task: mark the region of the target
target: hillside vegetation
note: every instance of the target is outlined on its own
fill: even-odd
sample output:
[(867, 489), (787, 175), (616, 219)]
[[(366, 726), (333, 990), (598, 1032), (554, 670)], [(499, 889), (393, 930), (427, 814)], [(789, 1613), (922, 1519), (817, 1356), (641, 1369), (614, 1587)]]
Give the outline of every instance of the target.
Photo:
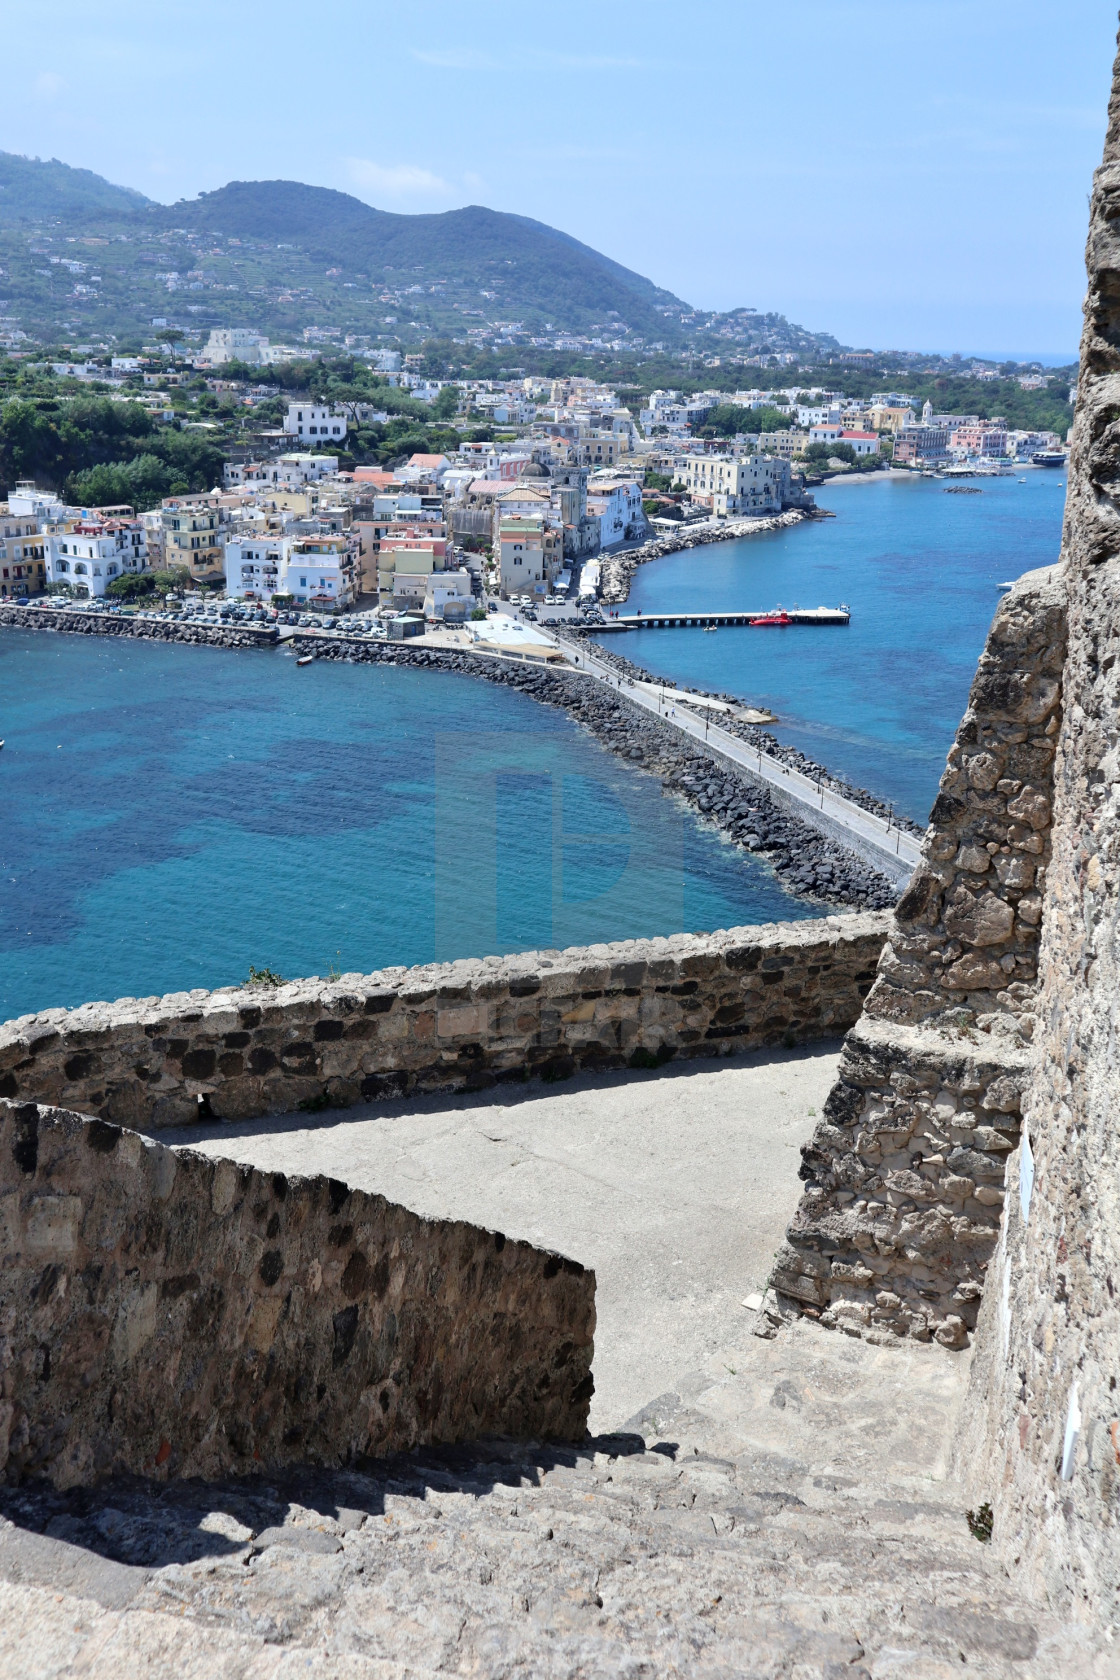
[[(431, 338), (579, 332), (611, 341), (681, 345), (714, 328), (717, 318), (700, 315), (673, 294), (568, 235), (537, 221), (476, 206), (437, 214), (399, 215), (377, 210), (348, 194), (288, 181), (238, 182), (171, 206), (160, 205), (84, 171), (0, 153), (0, 279), (5, 317), (44, 344), (111, 334), (119, 341), (141, 342), (163, 328), (204, 331), (215, 325), (255, 326), (280, 343), (299, 343), (306, 329), (383, 343)], [(827, 350), (836, 341), (790, 325), (783, 317), (742, 310), (717, 319), (725, 349), (765, 342), (786, 348)]]

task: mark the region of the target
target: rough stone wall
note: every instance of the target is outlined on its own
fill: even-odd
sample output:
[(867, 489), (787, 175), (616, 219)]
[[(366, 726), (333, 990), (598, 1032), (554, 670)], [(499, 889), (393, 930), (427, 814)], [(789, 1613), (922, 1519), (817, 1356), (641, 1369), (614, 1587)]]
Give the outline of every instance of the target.
[(79, 635), (130, 637), (168, 642), (211, 645), (226, 648), (273, 648), (279, 639), (275, 627), (262, 628), (246, 625), (211, 626), (122, 614), (30, 606), (25, 608), (5, 603), (0, 608), (0, 626)]
[(431, 1220), (330, 1179), (285, 1177), (163, 1146), (99, 1120), (29, 1104), (0, 1103), (0, 1477), (42, 1476), (65, 1488), (120, 1470), (160, 1478), (250, 1471), (297, 1460), (332, 1464), (422, 1444), (497, 1435), (575, 1440), (584, 1436), (593, 1384), (594, 1276), (576, 1263), (462, 1222)]
[(1087, 255), (1089, 280), (1063, 546), (1069, 601), (1069, 646), (1055, 788), (1053, 851), (1045, 898), (1035, 1069), (1023, 1103), (1025, 1141), (1010, 1163), (1007, 1223), (981, 1317), (960, 1467), (994, 1511), (994, 1543), (1051, 1601), (1090, 1619), (1120, 1620), (1120, 1158), (1120, 1053), (1117, 1042), (1120, 952), (1120, 64), (1117, 60), (1103, 165), (1095, 177)]
[(984, 1277), (998, 1235), (1006, 1157), (1018, 1140), (1020, 1096), (1029, 1072), (1043, 895), (1049, 863), (1053, 762), (1060, 721), (1065, 612), (1061, 578), (1051, 569), (1026, 576), (1002, 603), (995, 617), (927, 830), (921, 863), (900, 903), (862, 1019), (846, 1041), (838, 1079), (800, 1169), (807, 1186), (776, 1263), (771, 1284), (788, 1307), (878, 1341), (907, 1336), (963, 1347), (975, 1325)]
[(864, 914), (480, 960), (292, 983), (278, 988), (235, 988), (46, 1011), (0, 1025), (0, 1096), (52, 1103), (146, 1130), (211, 1116), (233, 1119), (437, 1089), (479, 1089), (504, 1078), (563, 1077), (582, 1067), (652, 1066), (674, 1055), (725, 1055), (764, 1045), (840, 1034), (858, 1017), (888, 925), (884, 914)]

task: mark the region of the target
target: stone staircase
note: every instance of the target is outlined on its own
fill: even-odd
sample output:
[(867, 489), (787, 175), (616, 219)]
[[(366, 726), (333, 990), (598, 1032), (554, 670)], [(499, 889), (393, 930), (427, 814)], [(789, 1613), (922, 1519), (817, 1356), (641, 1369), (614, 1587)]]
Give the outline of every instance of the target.
[(964, 1379), (961, 1359), (932, 1348), (888, 1352), (800, 1323), (768, 1342), (755, 1339), (644, 1409), (626, 1429), (571, 1448), (504, 1442), (426, 1451), (343, 1471), (301, 1471), (228, 1484), (115, 1482), (63, 1493), (30, 1483), (0, 1492), (0, 1672), (22, 1676), (155, 1676), (356, 1680), (458, 1675), (564, 1680), (597, 1676), (782, 1677), (787, 1680), (935, 1680), (954, 1675), (1115, 1680), (1120, 1668), (1081, 1628), (1059, 1624), (1019, 1597), (990, 1547), (975, 1540), (943, 1462)]

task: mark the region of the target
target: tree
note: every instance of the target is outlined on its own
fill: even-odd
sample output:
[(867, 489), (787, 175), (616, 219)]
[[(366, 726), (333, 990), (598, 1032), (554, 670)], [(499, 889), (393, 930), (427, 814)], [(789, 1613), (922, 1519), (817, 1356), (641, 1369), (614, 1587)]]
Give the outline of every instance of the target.
[(153, 593), (155, 589), (153, 574), (145, 572), (137, 574), (127, 574), (113, 580), (106, 588), (106, 594), (125, 600), (140, 598)]

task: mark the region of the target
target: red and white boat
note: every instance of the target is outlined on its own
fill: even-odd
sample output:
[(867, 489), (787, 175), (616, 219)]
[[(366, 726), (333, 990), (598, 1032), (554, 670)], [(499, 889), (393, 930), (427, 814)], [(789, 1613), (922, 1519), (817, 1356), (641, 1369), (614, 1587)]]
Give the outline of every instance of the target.
[(780, 609), (774, 612), (749, 619), (749, 627), (787, 626), (793, 622), (787, 613)]

